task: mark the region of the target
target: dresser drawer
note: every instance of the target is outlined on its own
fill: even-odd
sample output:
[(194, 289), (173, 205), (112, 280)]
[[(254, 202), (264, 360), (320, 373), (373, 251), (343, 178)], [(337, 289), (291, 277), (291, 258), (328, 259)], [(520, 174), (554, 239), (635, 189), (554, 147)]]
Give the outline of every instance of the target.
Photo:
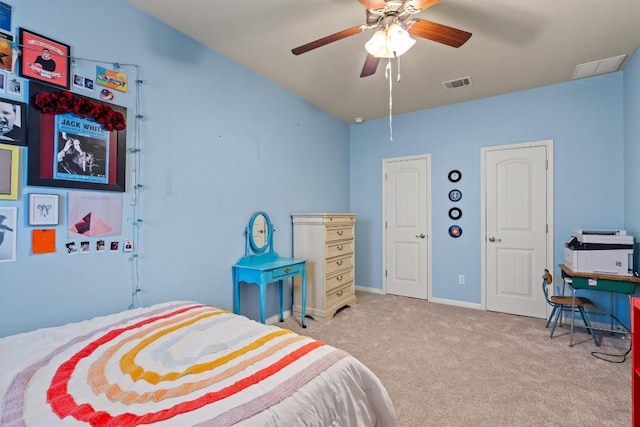
[(327, 259), (353, 252), (354, 244), (353, 238), (351, 240), (332, 243), (327, 243), (326, 248), (325, 255)]
[(272, 272), (272, 277), (275, 279), (280, 277), (294, 274), (296, 275), (301, 273), (304, 267), (304, 264), (295, 264), (297, 265), (293, 265), (274, 269)]
[(326, 261), (326, 274), (329, 275), (337, 271), (350, 268), (351, 270), (353, 267), (353, 254), (348, 255), (337, 258), (333, 258)]
[(345, 284), (353, 281), (353, 269), (351, 269), (346, 271), (335, 274), (333, 276), (327, 277), (325, 284), (325, 288), (327, 292), (331, 291), (333, 289), (338, 288)]
[(338, 304), (342, 301), (347, 300), (353, 296), (353, 283), (347, 283), (345, 285), (327, 292), (326, 297), (326, 307), (330, 307), (336, 304)]
[(355, 215), (335, 215), (329, 214), (324, 217), (324, 223), (328, 226), (334, 224), (338, 225), (339, 224), (351, 224), (355, 223)]
[(339, 240), (351, 239), (354, 237), (353, 226), (347, 227), (327, 227), (325, 234), (325, 239), (327, 242)]

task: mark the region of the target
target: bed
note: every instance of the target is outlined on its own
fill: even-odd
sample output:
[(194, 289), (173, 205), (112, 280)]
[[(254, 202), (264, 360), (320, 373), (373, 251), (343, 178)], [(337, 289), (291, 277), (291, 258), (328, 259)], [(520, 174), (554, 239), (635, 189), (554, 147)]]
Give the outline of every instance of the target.
[(324, 343), (275, 326), (265, 325), (214, 307), (191, 302), (175, 301), (122, 312), (81, 322), (0, 338), (0, 426), (222, 426), (233, 425), (258, 426), (395, 426), (393, 406), (382, 383), (366, 366), (350, 355)]

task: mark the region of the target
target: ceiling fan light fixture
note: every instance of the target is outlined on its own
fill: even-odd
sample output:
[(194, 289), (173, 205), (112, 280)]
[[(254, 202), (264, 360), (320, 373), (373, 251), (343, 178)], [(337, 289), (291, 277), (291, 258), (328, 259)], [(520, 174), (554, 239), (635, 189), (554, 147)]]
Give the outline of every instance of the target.
[(394, 53), (387, 48), (387, 34), (386, 30), (377, 30), (373, 35), (369, 41), (365, 44), (365, 48), (369, 54), (377, 58), (392, 58)]
[(408, 31), (403, 28), (398, 24), (393, 23), (387, 30), (387, 46), (388, 50), (394, 52), (396, 57), (400, 56), (409, 50), (416, 42), (416, 40), (410, 37)]
[(371, 38), (365, 45), (367, 52), (373, 56), (379, 58), (390, 58), (399, 57), (410, 49), (416, 42), (402, 26), (396, 23), (392, 23), (388, 28), (376, 31)]

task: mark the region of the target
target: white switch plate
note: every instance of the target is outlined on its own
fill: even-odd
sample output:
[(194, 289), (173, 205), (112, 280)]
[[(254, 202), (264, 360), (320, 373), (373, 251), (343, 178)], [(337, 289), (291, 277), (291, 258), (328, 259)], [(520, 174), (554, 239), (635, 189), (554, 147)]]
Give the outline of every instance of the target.
[(465, 276), (463, 275), (458, 275), (458, 284), (462, 285), (465, 284)]

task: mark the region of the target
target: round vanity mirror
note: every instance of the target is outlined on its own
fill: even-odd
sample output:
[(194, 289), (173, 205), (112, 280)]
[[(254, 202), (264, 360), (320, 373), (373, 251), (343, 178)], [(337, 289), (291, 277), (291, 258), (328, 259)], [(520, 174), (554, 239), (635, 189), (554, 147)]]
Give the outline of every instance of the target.
[(248, 229), (251, 249), (256, 253), (263, 253), (268, 247), (270, 243), (272, 235), (272, 228), (270, 220), (267, 214), (263, 212), (256, 212), (251, 218)]

